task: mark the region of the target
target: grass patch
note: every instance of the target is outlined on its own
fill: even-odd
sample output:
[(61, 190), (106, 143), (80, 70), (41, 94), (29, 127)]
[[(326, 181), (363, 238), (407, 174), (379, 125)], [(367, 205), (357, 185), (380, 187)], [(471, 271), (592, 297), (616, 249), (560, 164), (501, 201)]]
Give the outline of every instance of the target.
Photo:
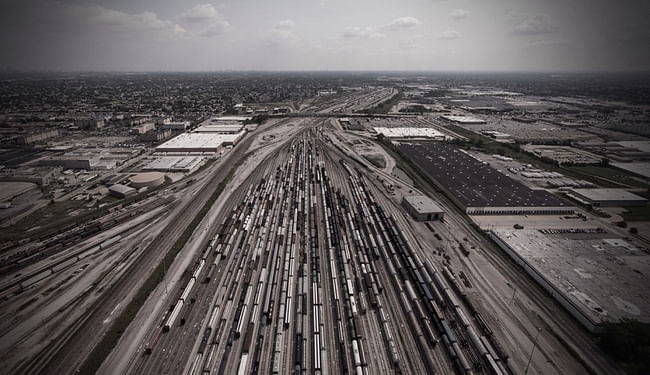
[(222, 192), (234, 173), (235, 167), (233, 167), (225, 179), (217, 185), (216, 189), (205, 204), (169, 250), (162, 261), (157, 266), (137, 292), (134, 297), (120, 314), (85, 361), (79, 370), (77, 374), (95, 374), (103, 362), (113, 349), (138, 312), (149, 296), (163, 280), (168, 269), (167, 265), (171, 265), (179, 252), (185, 245), (187, 241)]
[(109, 194), (97, 201), (98, 206), (99, 205), (104, 204), (112, 204), (117, 202), (121, 199), (119, 198), (118, 198)]
[(362, 155), (364, 159), (368, 160), (368, 161), (376, 167), (382, 169), (386, 167), (386, 160), (380, 155), (373, 155), (367, 154), (369, 155)]

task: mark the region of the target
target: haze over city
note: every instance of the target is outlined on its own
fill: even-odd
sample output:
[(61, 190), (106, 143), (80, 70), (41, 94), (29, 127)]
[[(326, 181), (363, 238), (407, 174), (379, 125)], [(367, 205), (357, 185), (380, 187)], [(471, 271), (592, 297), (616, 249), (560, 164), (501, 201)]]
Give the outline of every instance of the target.
[(165, 0), (1, 0), (0, 5), (0, 374), (113, 375), (285, 375), (433, 375), (649, 375), (650, 365), (650, 1), (556, 0), (268, 0), (177, 1)]
[(573, 1), (507, 0), (482, 1), (476, 0), (441, 1), (429, 0), (385, 1), (364, 0), (354, 1), (332, 0), (291, 1), (227, 0), (217, 2), (139, 1), (88, 1), (4, 0), (0, 6), (0, 68), (20, 70), (88, 71), (332, 70), (535, 71), (647, 71), (650, 66), (650, 29), (647, 24), (650, 14), (650, 3), (642, 1), (577, 0)]

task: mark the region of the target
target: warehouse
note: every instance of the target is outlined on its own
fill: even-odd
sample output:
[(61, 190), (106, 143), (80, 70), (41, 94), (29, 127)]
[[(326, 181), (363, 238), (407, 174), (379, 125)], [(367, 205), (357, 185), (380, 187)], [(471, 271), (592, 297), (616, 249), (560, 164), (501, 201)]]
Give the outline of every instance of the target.
[(599, 332), (602, 323), (633, 319), (646, 323), (650, 322), (650, 300), (647, 289), (647, 277), (650, 273), (650, 256), (626, 241), (619, 239), (601, 239), (591, 238), (569, 239), (565, 237), (552, 237), (535, 230), (509, 230), (491, 231), (491, 237), (502, 249), (571, 314), (591, 332)]
[(193, 132), (210, 133), (214, 133), (231, 134), (240, 133), (242, 130), (246, 121), (250, 119), (249, 117), (229, 116), (225, 117), (213, 117), (206, 120), (201, 123)]
[(586, 151), (567, 146), (534, 145), (532, 144), (522, 146), (524, 151), (529, 152), (540, 158), (546, 158), (554, 161), (559, 165), (567, 164), (572, 165), (580, 165), (599, 164), (602, 162), (602, 158), (596, 155)]
[(451, 122), (462, 124), (485, 124), (486, 122), (485, 120), (471, 116), (459, 115), (442, 115), (441, 118), (447, 120)]
[(413, 196), (403, 196), (402, 205), (411, 216), (417, 221), (442, 220), (444, 212), (433, 200), (426, 196), (422, 195), (417, 195)]
[(202, 122), (194, 131), (197, 132), (213, 133), (232, 134), (241, 132), (247, 120), (250, 120), (250, 117), (231, 116), (225, 116), (223, 117), (212, 117)]
[(246, 131), (242, 131), (235, 134), (203, 133), (184, 133), (156, 147), (156, 152), (198, 153), (218, 153), (222, 151), (224, 147), (235, 145), (244, 135)]
[(159, 129), (167, 129), (177, 131), (181, 131), (186, 129), (190, 127), (190, 122), (188, 121), (179, 121), (177, 122), (169, 122), (163, 123), (159, 125), (158, 126)]
[(202, 125), (195, 129), (194, 132), (205, 133), (212, 133), (231, 134), (240, 132), (243, 128), (243, 124), (205, 124), (207, 125)]
[(151, 187), (159, 186), (164, 183), (165, 177), (164, 173), (156, 172), (144, 172), (130, 177), (129, 180), (134, 188)]
[(426, 173), (439, 188), (446, 192), (453, 201), (467, 213), (476, 215), (485, 214), (490, 215), (505, 214), (514, 215), (537, 214), (545, 215), (556, 214), (571, 214), (575, 211), (572, 206), (544, 190), (533, 190), (519, 182), (505, 175), (461, 150), (448, 144), (402, 143), (399, 147), (416, 165)]
[(206, 158), (198, 156), (165, 156), (154, 159), (141, 169), (150, 171), (177, 172), (192, 173), (202, 165), (204, 164)]
[(396, 127), (392, 128), (382, 127), (375, 127), (374, 129), (378, 134), (382, 134), (386, 137), (391, 138), (429, 138), (437, 140), (441, 140), (452, 139), (449, 137), (435, 129), (431, 128), (419, 127)]
[(615, 189), (600, 188), (596, 189), (573, 189), (567, 194), (578, 200), (594, 207), (618, 207), (641, 206), (646, 206), (647, 202), (647, 199), (622, 189)]
[(109, 194), (119, 198), (126, 198), (126, 197), (134, 195), (136, 193), (136, 189), (130, 187), (125, 185), (120, 184), (116, 184), (109, 187)]

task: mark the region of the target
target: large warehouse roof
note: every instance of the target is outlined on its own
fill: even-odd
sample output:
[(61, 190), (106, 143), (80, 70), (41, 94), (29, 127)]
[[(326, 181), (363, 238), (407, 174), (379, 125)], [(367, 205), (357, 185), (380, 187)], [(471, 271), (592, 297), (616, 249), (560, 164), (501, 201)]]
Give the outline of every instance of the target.
[(378, 133), (390, 138), (407, 138), (412, 137), (429, 138), (442, 139), (446, 138), (445, 134), (444, 134), (437, 130), (432, 128), (418, 127), (396, 127), (392, 128), (384, 127), (375, 127), (374, 130)]
[(472, 207), (538, 207), (542, 208), (559, 207), (570, 207), (570, 205), (544, 190), (532, 190), (521, 183), (510, 178), (457, 148), (446, 144), (402, 143), (399, 148), (404, 152), (435, 181), (443, 187), (467, 208)]
[(541, 233), (535, 230), (498, 230), (491, 233), (501, 242), (508, 247), (507, 251), (514, 251), (514, 256), (525, 261), (535, 274), (540, 276), (567, 300), (570, 305), (560, 301), (566, 307), (574, 306), (595, 325), (605, 321), (618, 321), (622, 319), (634, 319), (644, 322), (650, 322), (650, 295), (647, 288), (647, 276), (650, 272), (650, 257), (628, 242), (621, 239), (578, 239), (556, 238)]
[(153, 160), (142, 168), (146, 170), (180, 171), (187, 172), (192, 171), (202, 164), (205, 158), (198, 156), (166, 156), (164, 157), (160, 157)]
[(210, 124), (202, 125), (193, 131), (198, 132), (204, 132), (225, 133), (236, 133), (242, 130), (243, 125), (238, 123), (236, 124)]
[(243, 127), (245, 121), (250, 119), (250, 117), (227, 116), (225, 117), (212, 117), (202, 122), (195, 130), (195, 132), (208, 132), (231, 133), (236, 133), (240, 131)]
[(461, 115), (442, 115), (441, 118), (454, 122), (466, 124), (482, 124), (486, 123), (486, 121), (476, 117)]
[(184, 133), (158, 146), (156, 151), (173, 152), (217, 152), (222, 148), (224, 144), (232, 144), (237, 142), (244, 132), (234, 134), (202, 133)]
[(629, 192), (623, 189), (615, 189), (600, 188), (596, 189), (573, 189), (572, 191), (589, 200), (593, 202), (612, 201), (647, 201), (647, 199), (637, 195)]

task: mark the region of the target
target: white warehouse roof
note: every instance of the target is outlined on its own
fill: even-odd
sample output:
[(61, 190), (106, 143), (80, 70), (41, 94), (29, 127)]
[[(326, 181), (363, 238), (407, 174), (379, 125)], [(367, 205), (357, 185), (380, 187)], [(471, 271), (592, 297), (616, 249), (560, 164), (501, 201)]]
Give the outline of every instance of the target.
[(167, 152), (217, 152), (225, 145), (236, 143), (243, 135), (245, 131), (234, 134), (204, 133), (184, 133), (156, 147), (156, 151)]
[(240, 132), (244, 125), (238, 123), (236, 124), (211, 124), (203, 125), (197, 128), (194, 132), (201, 132), (206, 133), (204, 132), (227, 133), (235, 133)]
[(375, 127), (374, 130), (378, 133), (382, 134), (387, 137), (392, 138), (401, 138), (420, 137), (440, 139), (444, 139), (448, 136), (435, 129), (431, 128), (417, 127), (397, 127), (393, 128), (379, 127)]
[(486, 123), (486, 121), (476, 117), (460, 115), (444, 115), (440, 118), (446, 119), (453, 122), (469, 124), (482, 124)]
[(594, 189), (573, 189), (572, 191), (587, 199), (594, 202), (601, 201), (646, 201), (646, 198), (637, 195), (629, 192), (623, 189), (596, 188)]
[(432, 199), (424, 195), (418, 195), (414, 196), (404, 196), (404, 200), (418, 213), (422, 214), (435, 213), (442, 213), (443, 211)]

